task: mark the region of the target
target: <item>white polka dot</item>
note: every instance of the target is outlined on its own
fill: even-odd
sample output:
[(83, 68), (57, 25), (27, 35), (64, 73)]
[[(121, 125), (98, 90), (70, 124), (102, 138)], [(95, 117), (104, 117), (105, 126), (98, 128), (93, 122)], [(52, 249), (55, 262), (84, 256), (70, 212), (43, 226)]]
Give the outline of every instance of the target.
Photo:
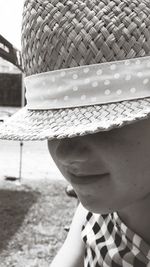
[(85, 100), (86, 99), (86, 95), (82, 95), (81, 98), (81, 100)]
[(88, 73), (89, 72), (89, 68), (87, 68), (83, 69), (84, 74), (85, 73)]
[(86, 84), (90, 83), (90, 79), (88, 78), (84, 80), (85, 85)]
[(115, 70), (116, 68), (116, 64), (111, 64), (110, 68), (111, 70)]
[(140, 79), (143, 75), (142, 72), (138, 72), (137, 75)]
[(65, 70), (64, 72), (63, 70), (60, 74), (61, 77), (64, 77), (66, 74)]
[(125, 60), (124, 64), (127, 66), (130, 65), (130, 61), (129, 60)]
[(58, 92), (62, 91), (62, 86), (59, 86), (57, 89)]
[(140, 63), (142, 62), (138, 59), (139, 60), (136, 60), (135, 64), (138, 65), (142, 64)]
[(110, 83), (110, 81), (109, 80), (105, 80), (104, 83), (104, 85), (109, 85)]
[(136, 91), (136, 87), (135, 89), (134, 87), (130, 89), (131, 94), (132, 93), (135, 93)]
[(143, 84), (147, 84), (149, 81), (149, 79), (147, 78), (143, 80)]
[(92, 83), (92, 87), (97, 87), (98, 86), (98, 82), (96, 81)]
[(66, 102), (69, 98), (69, 96), (65, 96), (64, 99)]
[(45, 86), (46, 84), (46, 82), (44, 80), (42, 83), (42, 86)]
[(78, 75), (77, 74), (73, 74), (73, 79), (77, 79), (78, 77)]
[(120, 75), (119, 73), (115, 73), (114, 76), (115, 79), (119, 79)]
[(47, 89), (47, 93), (48, 95), (51, 94), (51, 89)]
[(91, 100), (93, 102), (95, 102), (97, 99), (97, 97), (92, 97)]
[(127, 74), (125, 78), (126, 81), (129, 81), (131, 78), (131, 74)]
[(105, 91), (105, 95), (108, 95), (112, 92), (108, 89), (106, 90)]
[(52, 82), (55, 82), (55, 77), (53, 77), (51, 78)]
[(122, 90), (118, 89), (116, 93), (118, 94), (116, 95), (121, 95), (122, 94)]
[(78, 87), (76, 86), (74, 86), (73, 89), (73, 91), (78, 91)]
[(96, 73), (98, 74), (96, 75), (101, 75), (102, 74), (102, 70), (100, 68)]

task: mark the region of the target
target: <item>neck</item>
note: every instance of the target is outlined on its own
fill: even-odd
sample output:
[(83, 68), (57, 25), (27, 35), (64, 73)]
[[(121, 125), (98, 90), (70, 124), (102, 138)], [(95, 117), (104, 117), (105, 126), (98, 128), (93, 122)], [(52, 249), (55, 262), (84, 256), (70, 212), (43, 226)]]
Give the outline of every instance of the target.
[(150, 245), (150, 203), (150, 194), (148, 194), (145, 198), (139, 201), (138, 200), (136, 204), (133, 204), (125, 208), (118, 212), (118, 214), (121, 219), (130, 229), (141, 237), (146, 243)]

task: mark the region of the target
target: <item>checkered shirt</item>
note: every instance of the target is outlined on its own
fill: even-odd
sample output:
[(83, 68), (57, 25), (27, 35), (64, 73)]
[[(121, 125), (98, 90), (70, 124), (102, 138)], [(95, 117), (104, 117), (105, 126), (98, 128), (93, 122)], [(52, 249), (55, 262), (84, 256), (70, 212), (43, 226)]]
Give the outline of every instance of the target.
[(101, 215), (88, 212), (85, 223), (82, 229), (82, 238), (85, 244), (86, 250), (85, 248), (84, 267), (150, 267), (150, 246), (140, 237), (136, 234), (131, 231), (120, 219), (117, 213), (114, 213), (106, 215)]

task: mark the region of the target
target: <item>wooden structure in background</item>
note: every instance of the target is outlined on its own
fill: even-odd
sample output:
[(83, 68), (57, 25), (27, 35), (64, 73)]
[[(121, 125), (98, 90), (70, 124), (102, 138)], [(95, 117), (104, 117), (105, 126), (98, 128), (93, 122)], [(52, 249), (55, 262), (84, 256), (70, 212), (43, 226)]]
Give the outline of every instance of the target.
[(19, 50), (17, 49), (8, 41), (1, 35), (0, 36), (0, 57), (1, 57), (6, 60), (10, 62), (17, 67), (22, 71), (22, 67), (21, 54)]
[(0, 106), (7, 106), (18, 107), (23, 105), (24, 101), (24, 94), (22, 80), (22, 76), (23, 72), (22, 67), (21, 52), (16, 48), (7, 40), (1, 35), (0, 36), (0, 56), (9, 66), (9, 64), (16, 67), (16, 71), (18, 68), (18, 73), (14, 73), (9, 71), (9, 69), (4, 74), (3, 70), (0, 74)]
[[(12, 94), (13, 94), (13, 97), (20, 99), (20, 103), (22, 107), (24, 104), (24, 88), (22, 76), (23, 74), (22, 63), (21, 58), (21, 54), (19, 50), (18, 50), (9, 42), (1, 35), (0, 36), (0, 57), (16, 66), (20, 71), (20, 77), (17, 78), (17, 76), (11, 76), (17, 74), (12, 74), (8, 73), (8, 75), (12, 75), (8, 78), (10, 79), (10, 83), (12, 84), (12, 79), (14, 78), (18, 80), (19, 78), (21, 79), (19, 85), (20, 83), (20, 87), (18, 92), (16, 96), (15, 94), (14, 96), (14, 91), (11, 86), (10, 90), (8, 92)], [(19, 170), (19, 177), (6, 177), (5, 176), (6, 180), (14, 181), (19, 180), (19, 184), (20, 186), (22, 171), (22, 156), (23, 142), (19, 142), (20, 144), (20, 151)], [(4, 97), (5, 87), (2, 93), (3, 99)], [(4, 77), (4, 73), (2, 77), (0, 77), (2, 80)], [(4, 80), (3, 82), (1, 81), (2, 82), (2, 86), (4, 86)], [(7, 93), (6, 96), (6, 98), (10, 100), (8, 97)], [(6, 86), (9, 86), (7, 83)], [(6, 89), (9, 89), (9, 88), (6, 87)], [(13, 102), (12, 105), (14, 104)], [(12, 88), (12, 92), (11, 90)]]

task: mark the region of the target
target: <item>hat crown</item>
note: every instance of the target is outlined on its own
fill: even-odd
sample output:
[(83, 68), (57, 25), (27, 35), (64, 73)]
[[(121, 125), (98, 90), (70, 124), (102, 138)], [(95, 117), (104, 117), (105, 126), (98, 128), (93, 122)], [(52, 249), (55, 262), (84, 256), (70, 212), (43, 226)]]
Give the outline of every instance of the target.
[(132, 1), (128, 0), (95, 0), (91, 1), (87, 0), (62, 0), (61, 2), (58, 0), (26, 0), (24, 4), (22, 30), (22, 55), (25, 75), (27, 76), (38, 73), (61, 69), (112, 61), (138, 57), (150, 55), (150, 21), (149, 17), (150, 11), (150, 4), (149, 0), (136, 0)]

